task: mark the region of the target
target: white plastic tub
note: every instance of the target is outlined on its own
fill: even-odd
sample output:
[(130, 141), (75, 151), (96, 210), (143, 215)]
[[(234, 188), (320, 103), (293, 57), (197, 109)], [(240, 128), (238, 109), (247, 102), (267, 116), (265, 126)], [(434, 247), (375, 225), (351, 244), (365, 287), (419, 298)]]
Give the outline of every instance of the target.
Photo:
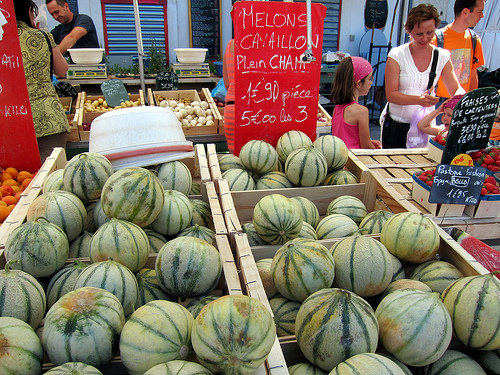
[(72, 60), (76, 64), (98, 64), (102, 62), (104, 49), (100, 48), (76, 48), (74, 49), (68, 49)]
[(173, 50), (176, 52), (176, 56), (179, 63), (190, 64), (202, 63), (205, 61), (206, 53), (209, 50), (205, 48), (177, 48)]

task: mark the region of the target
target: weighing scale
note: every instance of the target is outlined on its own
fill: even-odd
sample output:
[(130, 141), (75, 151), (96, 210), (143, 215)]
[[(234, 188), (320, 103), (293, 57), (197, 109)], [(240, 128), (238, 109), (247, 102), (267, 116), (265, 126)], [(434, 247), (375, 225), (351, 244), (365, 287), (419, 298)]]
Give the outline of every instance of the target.
[(209, 77), (210, 73), (209, 64), (207, 63), (190, 64), (176, 63), (172, 63), (171, 66), (174, 72), (180, 77)]
[(96, 78), (107, 79), (107, 69), (106, 64), (69, 64), (67, 75), (67, 79), (83, 79)]

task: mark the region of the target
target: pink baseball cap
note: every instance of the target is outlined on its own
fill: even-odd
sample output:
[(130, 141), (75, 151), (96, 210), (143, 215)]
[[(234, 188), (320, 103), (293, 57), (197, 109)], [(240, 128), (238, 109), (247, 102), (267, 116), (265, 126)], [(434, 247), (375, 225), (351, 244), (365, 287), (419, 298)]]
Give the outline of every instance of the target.
[(354, 70), (354, 81), (356, 82), (359, 80), (361, 80), (367, 76), (371, 73), (373, 69), (370, 63), (365, 59), (361, 57), (353, 56), (351, 56), (351, 58)]
[(443, 109), (448, 108), (453, 109), (463, 96), (464, 95), (457, 95), (452, 98), (444, 103), (443, 108)]

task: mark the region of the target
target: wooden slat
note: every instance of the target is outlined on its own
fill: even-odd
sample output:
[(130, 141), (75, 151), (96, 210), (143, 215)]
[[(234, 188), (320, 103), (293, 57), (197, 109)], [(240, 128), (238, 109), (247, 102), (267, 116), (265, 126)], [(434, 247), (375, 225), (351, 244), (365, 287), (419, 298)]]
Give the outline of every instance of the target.
[[(437, 165), (437, 163), (431, 162), (423, 162), (421, 163), (414, 163), (402, 164), (398, 164), (397, 167), (402, 169), (411, 168), (435, 168)], [(395, 167), (394, 163), (389, 163), (391, 164), (365, 164), (367, 168), (372, 169), (376, 169), (393, 168)]]

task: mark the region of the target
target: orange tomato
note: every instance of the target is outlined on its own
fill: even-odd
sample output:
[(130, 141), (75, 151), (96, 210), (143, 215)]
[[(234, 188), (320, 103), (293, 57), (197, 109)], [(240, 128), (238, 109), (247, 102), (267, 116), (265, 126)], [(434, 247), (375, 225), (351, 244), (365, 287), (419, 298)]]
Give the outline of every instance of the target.
[(0, 205), (0, 223), (5, 221), (6, 217), (7, 218), (10, 213), (10, 211), (8, 207), (6, 206)]
[(5, 169), (5, 172), (11, 175), (13, 179), (17, 179), (18, 173), (17, 169), (16, 169), (13, 167), (9, 167)]

